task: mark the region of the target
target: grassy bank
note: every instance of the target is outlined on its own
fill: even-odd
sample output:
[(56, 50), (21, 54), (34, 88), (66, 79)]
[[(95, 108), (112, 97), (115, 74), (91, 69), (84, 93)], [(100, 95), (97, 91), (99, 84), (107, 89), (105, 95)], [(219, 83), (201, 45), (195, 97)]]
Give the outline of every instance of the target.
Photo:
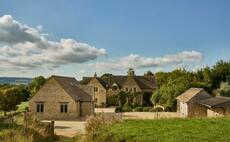
[(126, 142), (145, 142), (149, 141), (154, 142), (171, 142), (180, 141), (185, 142), (183, 141), (190, 142), (223, 142), (230, 141), (230, 117), (222, 118), (200, 119), (185, 119), (151, 120), (127, 120), (120, 123), (115, 124), (107, 130), (105, 135), (112, 135), (117, 141), (126, 140)]

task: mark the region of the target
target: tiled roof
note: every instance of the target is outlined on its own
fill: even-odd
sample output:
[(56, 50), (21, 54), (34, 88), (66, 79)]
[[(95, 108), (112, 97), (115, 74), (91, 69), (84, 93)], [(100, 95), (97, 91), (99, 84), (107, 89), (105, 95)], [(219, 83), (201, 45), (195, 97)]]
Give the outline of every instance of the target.
[[(97, 80), (102, 84), (105, 89), (111, 88), (114, 83), (116, 83), (120, 89), (121, 87), (122, 89), (123, 84), (124, 84), (128, 77), (128, 76), (121, 76), (113, 75), (109, 74), (109, 75), (101, 77), (96, 77)], [(152, 89), (156, 88), (156, 84), (155, 77), (153, 76), (129, 76), (129, 77), (133, 77), (136, 82), (141, 89)], [(93, 77), (83, 77), (83, 80), (79, 82), (81, 83), (79, 84), (83, 84), (85, 85), (89, 83), (92, 78), (95, 78)]]
[(226, 105), (228, 104), (226, 103), (230, 104), (230, 98), (229, 97), (217, 96), (218, 97), (214, 97), (203, 100), (199, 102), (200, 104), (211, 108), (220, 107), (224, 107)]
[[(204, 89), (202, 88), (191, 88), (189, 89), (176, 98), (178, 100), (185, 102), (187, 102), (198, 94), (202, 91), (204, 91)], [(209, 95), (208, 92), (207, 95)]]
[(74, 78), (70, 77), (56, 76), (54, 75), (50, 78), (54, 78), (61, 86), (74, 100), (79, 101), (77, 100), (84, 101), (92, 101), (92, 97), (87, 93), (83, 91), (83, 90), (76, 86), (80, 83)]

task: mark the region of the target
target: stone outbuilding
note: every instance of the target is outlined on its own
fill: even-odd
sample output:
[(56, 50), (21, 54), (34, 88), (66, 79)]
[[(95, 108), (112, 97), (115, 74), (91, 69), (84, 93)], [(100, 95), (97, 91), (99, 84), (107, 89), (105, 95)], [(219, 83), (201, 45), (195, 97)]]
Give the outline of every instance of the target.
[(41, 88), (29, 101), (29, 112), (39, 118), (44, 119), (51, 120), (49, 119), (56, 120), (72, 120), (77, 119), (88, 116), (94, 114), (94, 104), (93, 99), (94, 91), (92, 86), (81, 85), (80, 86), (78, 81), (74, 78), (70, 77), (56, 76), (51, 76), (48, 80), (46, 84), (43, 86)]
[(204, 90), (205, 89), (199, 88), (190, 88), (182, 94), (176, 98), (177, 100), (177, 110), (180, 115), (180, 117), (206, 117), (207, 115), (207, 108), (202, 105), (198, 103), (202, 100), (204, 100), (212, 97), (211, 96), (211, 95)]
[(229, 97), (217, 96), (218, 97), (214, 97), (200, 101), (199, 103), (207, 108), (207, 117), (216, 117), (230, 115), (230, 99)]

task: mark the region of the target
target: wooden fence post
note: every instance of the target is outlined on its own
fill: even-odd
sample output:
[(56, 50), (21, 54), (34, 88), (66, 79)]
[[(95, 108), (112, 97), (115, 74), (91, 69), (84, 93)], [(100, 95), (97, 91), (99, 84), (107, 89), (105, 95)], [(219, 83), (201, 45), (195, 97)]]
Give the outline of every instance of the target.
[(52, 135), (54, 135), (54, 121), (52, 119), (51, 123), (51, 127), (50, 130)]

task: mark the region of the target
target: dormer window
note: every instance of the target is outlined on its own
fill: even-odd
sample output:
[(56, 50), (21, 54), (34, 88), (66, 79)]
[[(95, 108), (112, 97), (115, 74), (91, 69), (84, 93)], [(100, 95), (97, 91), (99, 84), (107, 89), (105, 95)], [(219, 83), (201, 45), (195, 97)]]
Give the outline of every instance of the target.
[(118, 87), (117, 84), (114, 83), (112, 86), (112, 90), (115, 91), (117, 91)]

